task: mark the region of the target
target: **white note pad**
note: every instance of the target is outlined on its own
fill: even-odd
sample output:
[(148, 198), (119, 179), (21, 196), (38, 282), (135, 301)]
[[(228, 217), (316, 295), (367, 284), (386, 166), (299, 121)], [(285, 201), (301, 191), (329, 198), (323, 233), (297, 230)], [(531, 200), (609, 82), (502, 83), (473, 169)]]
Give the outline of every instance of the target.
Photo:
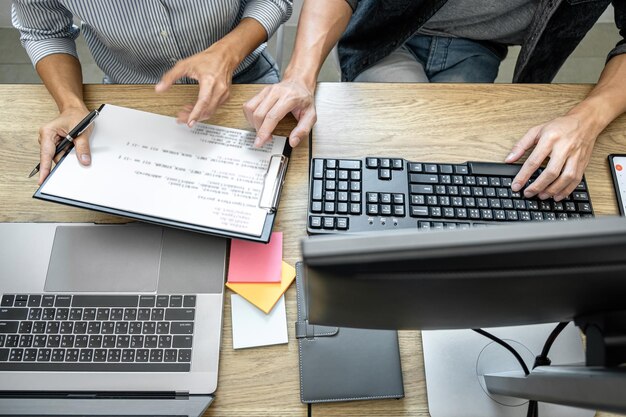
[(281, 297), (269, 314), (265, 314), (259, 309), (237, 294), (231, 294), (231, 301), (233, 348), (234, 349), (240, 349), (254, 347), (288, 343), (287, 322), (284, 296)]
[(253, 148), (255, 133), (247, 131), (197, 123), (191, 130), (185, 125), (177, 124), (174, 118), (106, 104), (96, 120), (90, 139), (92, 162), (88, 168), (79, 164), (73, 149), (42, 187), (40, 193), (99, 206), (199, 226), (257, 236), (262, 234), (268, 209), (259, 207), (265, 177), (272, 155), (282, 154), (286, 138), (277, 136), (261, 148)]

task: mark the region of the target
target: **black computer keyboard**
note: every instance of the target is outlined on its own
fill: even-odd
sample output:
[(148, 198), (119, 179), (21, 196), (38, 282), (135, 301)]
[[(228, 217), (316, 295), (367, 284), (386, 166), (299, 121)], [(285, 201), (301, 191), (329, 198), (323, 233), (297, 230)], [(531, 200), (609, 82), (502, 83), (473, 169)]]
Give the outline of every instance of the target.
[[(449, 164), (410, 162), (403, 159), (369, 157), (361, 159), (329, 159), (315, 158), (311, 161), (310, 192), (307, 229), (312, 234), (335, 232), (356, 232), (386, 230), (403, 228), (434, 229), (468, 228), (522, 221), (548, 221), (567, 220), (593, 216), (593, 209), (584, 177), (573, 193), (561, 202), (523, 197), (523, 190), (515, 193), (511, 189), (511, 184), (521, 165), (481, 162), (469, 162), (462, 164)], [(540, 170), (534, 174), (529, 183), (540, 174)]]
[(119, 371), (186, 372), (190, 370), (195, 313), (196, 297), (192, 295), (99, 295), (3, 294), (0, 303), (0, 371), (99, 371), (108, 372)]

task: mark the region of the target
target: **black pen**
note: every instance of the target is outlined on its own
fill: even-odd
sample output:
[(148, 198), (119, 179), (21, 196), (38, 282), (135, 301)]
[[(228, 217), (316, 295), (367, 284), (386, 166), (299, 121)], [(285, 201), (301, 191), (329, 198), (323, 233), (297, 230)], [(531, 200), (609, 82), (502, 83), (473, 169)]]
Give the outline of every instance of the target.
[[(82, 134), (93, 122), (100, 113), (104, 105), (103, 103), (99, 108), (92, 111), (68, 133), (65, 137), (56, 147), (55, 153), (55, 157), (61, 153), (68, 145), (71, 146), (75, 138)], [(30, 178), (40, 171), (40, 162), (31, 172), (28, 177)]]

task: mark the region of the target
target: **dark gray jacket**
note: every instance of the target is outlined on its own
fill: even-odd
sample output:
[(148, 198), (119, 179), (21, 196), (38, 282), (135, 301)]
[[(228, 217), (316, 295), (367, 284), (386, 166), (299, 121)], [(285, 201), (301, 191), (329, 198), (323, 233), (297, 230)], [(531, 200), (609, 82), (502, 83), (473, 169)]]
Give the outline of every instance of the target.
[[(615, 21), (622, 39), (610, 53), (607, 59), (626, 52), (626, 0), (541, 0), (522, 45), (512, 82), (539, 83), (550, 83), (566, 59), (612, 1), (615, 9)], [(447, 0), (346, 0), (353, 9), (354, 13), (348, 26), (339, 43), (338, 47), (343, 81), (351, 81), (359, 74), (404, 44)], [(506, 47), (492, 43), (491, 47), (503, 58), (506, 54)]]

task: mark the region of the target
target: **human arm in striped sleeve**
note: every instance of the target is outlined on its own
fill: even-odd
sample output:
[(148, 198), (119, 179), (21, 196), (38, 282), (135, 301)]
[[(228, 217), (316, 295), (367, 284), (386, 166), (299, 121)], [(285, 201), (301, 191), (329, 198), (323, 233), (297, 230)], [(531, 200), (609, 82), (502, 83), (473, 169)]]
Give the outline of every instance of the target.
[(292, 0), (254, 0), (247, 2), (241, 22), (227, 35), (204, 51), (180, 61), (169, 71), (162, 78), (156, 87), (156, 92), (164, 92), (180, 78), (187, 77), (197, 80), (199, 84), (199, 91), (196, 103), (185, 106), (178, 115), (178, 121), (192, 127), (196, 122), (210, 118), (217, 108), (228, 99), (234, 71), (245, 58), (270, 37), (277, 28), (290, 17), (292, 5)]
[[(55, 152), (56, 144), (77, 124), (85, 117), (88, 111), (83, 101), (81, 66), (77, 58), (75, 40), (80, 31), (73, 24), (71, 13), (56, 0), (14, 0), (12, 4), (12, 21), (15, 28), (19, 30), (21, 41), (44, 84), (56, 102), (60, 113), (58, 117), (40, 128), (39, 134), (40, 152), (40, 170), (39, 183), (41, 184), (50, 171)], [(90, 130), (74, 140), (79, 162), (87, 166), (91, 162), (88, 140)]]

